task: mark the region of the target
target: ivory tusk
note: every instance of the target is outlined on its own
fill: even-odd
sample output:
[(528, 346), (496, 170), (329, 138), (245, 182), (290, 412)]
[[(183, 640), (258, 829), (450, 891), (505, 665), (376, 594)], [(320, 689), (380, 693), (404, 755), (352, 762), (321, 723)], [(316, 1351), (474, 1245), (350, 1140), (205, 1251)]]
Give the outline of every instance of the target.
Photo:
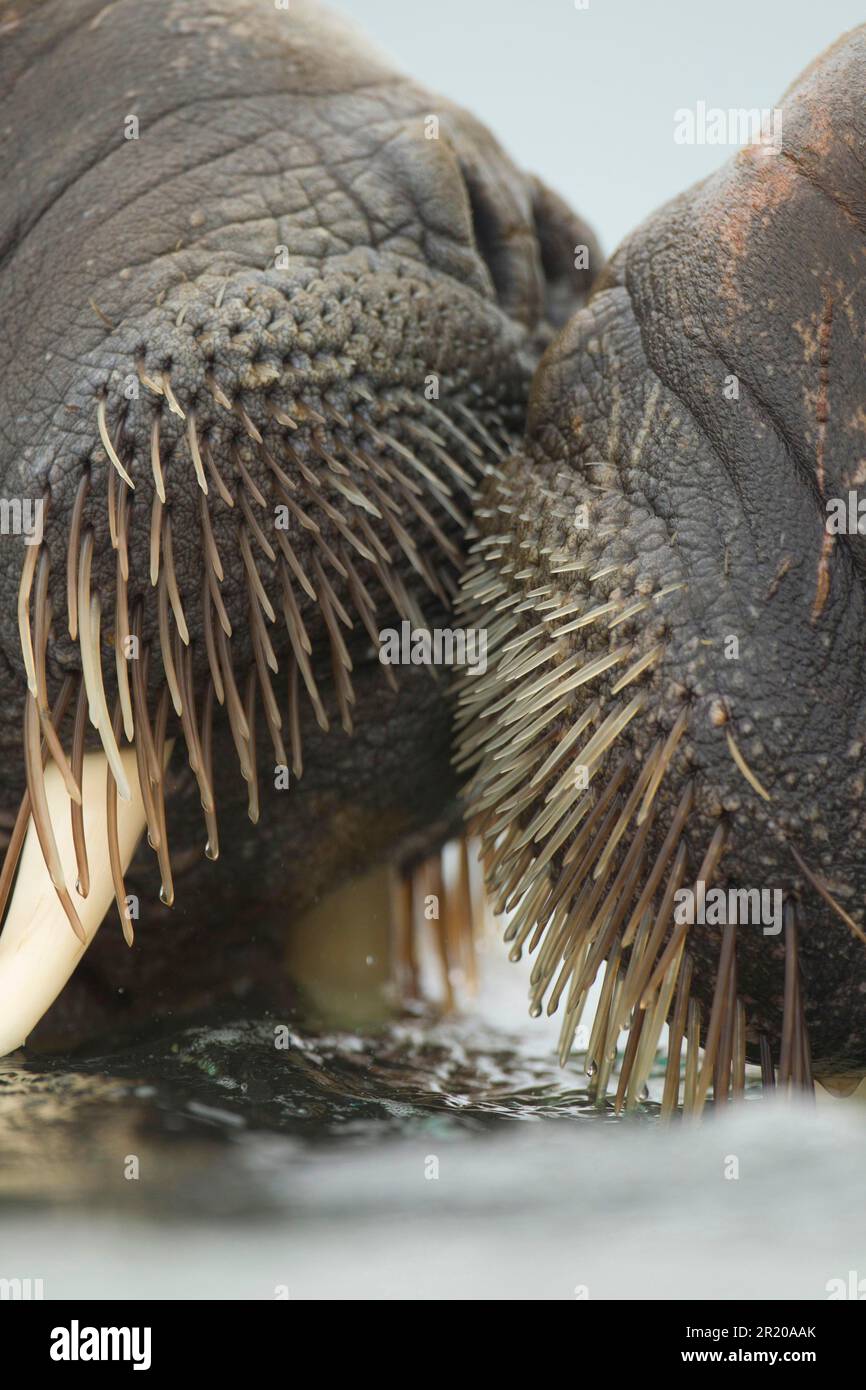
[[(12, 898), (0, 939), (0, 1057), (20, 1047), (60, 993), (89, 946), (115, 897), (109, 859), (106, 813), (107, 758), (103, 752), (85, 754), (82, 784), (84, 827), (90, 870), (90, 889), (85, 899), (71, 885), (69, 890), (87, 939), (82, 944), (74, 933), (46, 868), (32, 818), (26, 833)], [(49, 760), (44, 773), (48, 807), (67, 884), (75, 885), (77, 873), (68, 796), (58, 766)], [(145, 813), (138, 780), (134, 748), (126, 748), (119, 752), (131, 793), (130, 801), (117, 800), (118, 837), (122, 867), (125, 872), (145, 826)]]

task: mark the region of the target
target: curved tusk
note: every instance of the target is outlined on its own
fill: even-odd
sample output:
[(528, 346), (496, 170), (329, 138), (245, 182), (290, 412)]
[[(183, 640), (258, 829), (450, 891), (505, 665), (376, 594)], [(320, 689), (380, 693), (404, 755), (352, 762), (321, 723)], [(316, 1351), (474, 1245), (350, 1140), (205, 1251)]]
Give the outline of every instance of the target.
[[(85, 754), (82, 783), (83, 818), (90, 868), (90, 889), (85, 899), (73, 888), (69, 890), (87, 939), (83, 944), (73, 932), (46, 867), (32, 818), (27, 830), (12, 898), (0, 940), (0, 1057), (22, 1046), (71, 976), (97, 932), (115, 896), (109, 859), (106, 811), (107, 757), (101, 752)], [(48, 807), (67, 884), (75, 884), (77, 873), (68, 797), (59, 768), (49, 760), (44, 773)], [(117, 801), (118, 839), (122, 866), (125, 871), (145, 826), (145, 812), (138, 780), (134, 748), (125, 748), (119, 753), (131, 793), (130, 801)]]

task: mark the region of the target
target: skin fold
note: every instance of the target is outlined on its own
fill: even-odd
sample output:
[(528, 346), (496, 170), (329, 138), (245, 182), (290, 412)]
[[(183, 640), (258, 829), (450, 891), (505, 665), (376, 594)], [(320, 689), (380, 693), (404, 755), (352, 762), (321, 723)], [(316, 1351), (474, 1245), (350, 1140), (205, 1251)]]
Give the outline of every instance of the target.
[[(288, 12), (250, 0), (216, 2), (68, 0), (4, 5), (0, 30), (0, 125), (16, 134), (0, 147), (0, 317), (3, 323), (1, 467), (3, 498), (46, 505), (39, 560), (12, 527), (0, 548), (0, 739), (5, 759), (0, 811), (10, 829), (26, 783), (22, 746), (27, 644), (39, 646), (40, 619), (50, 610), (38, 699), (47, 712), (68, 680), (74, 691), (56, 735), (70, 759), (85, 647), (96, 645), (114, 737), (177, 741), (160, 785), (157, 750), (149, 762), (156, 820), (164, 800), (163, 861), (142, 843), (124, 887), (140, 899), (137, 948), (128, 953), (118, 930), (104, 930), (36, 1038), (80, 1037), (118, 1014), (131, 1024), (276, 976), (289, 923), (324, 891), (381, 861), (404, 862), (436, 847), (459, 821), (444, 681), (421, 666), (386, 673), (376, 657), (377, 632), (402, 621), (446, 626), (464, 557), (474, 484), (502, 461), (522, 427), (529, 384), (541, 348), (585, 297), (591, 272), (573, 267), (578, 245), (599, 265), (593, 236), (548, 189), (518, 169), (474, 118), (399, 75), (349, 27), (315, 4), (294, 0)], [(126, 676), (115, 662), (135, 642)], [(88, 724), (85, 748), (101, 747)]]
[[(594, 700), (598, 709), (571, 757), (613, 711), (626, 710), (628, 720), (594, 769), (589, 797), (596, 800), (625, 760), (629, 769), (617, 807), (659, 740), (667, 767), (655, 795), (641, 883), (660, 853), (664, 866), (654, 903), (673, 878), (679, 844), (682, 884), (693, 884), (716, 833), (727, 842), (714, 880), (721, 888), (779, 889), (795, 912), (779, 935), (748, 923), (736, 927), (736, 996), (744, 1008), (748, 1054), (757, 1061), (762, 1035), (777, 1066), (785, 1040), (786, 952), (798, 940), (799, 987), (816, 1075), (860, 1074), (866, 1065), (863, 761), (865, 735), (863, 535), (827, 535), (827, 502), (863, 486), (866, 448), (862, 362), (866, 296), (864, 165), (866, 161), (866, 29), (845, 36), (795, 82), (782, 103), (781, 147), (759, 143), (741, 150), (719, 172), (664, 207), (627, 239), (597, 282), (593, 296), (548, 349), (533, 383), (526, 442), (503, 479), (489, 479), (476, 513), (483, 536), (465, 581), (463, 608), (473, 621), (494, 623), (510, 601), (536, 595), (500, 640), (502, 655), (483, 696), (464, 695), (462, 746), (473, 773), (469, 796), (483, 826), (529, 825), (566, 763), (556, 761), (515, 815), (507, 760), (495, 763), (495, 703), (570, 660), (611, 664), (573, 691), (560, 715), (526, 742), (518, 782), (524, 787)], [(694, 924), (688, 934), (693, 999), (702, 1006), (704, 1040), (717, 992), (723, 927)], [(531, 884), (537, 870), (515, 851), (491, 865), (489, 877), (499, 892)], [(574, 805), (566, 800), (560, 819), (535, 834), (536, 855), (550, 843)], [(551, 893), (562, 880), (573, 835), (551, 859)], [(515, 670), (516, 656), (546, 651), (529, 676)], [(661, 852), (686, 796), (688, 804), (668, 858)], [(475, 598), (497, 575), (499, 609)], [(619, 863), (641, 825), (635, 816), (621, 842)], [(502, 521), (506, 496), (514, 523)], [(656, 941), (659, 960), (670, 930)]]

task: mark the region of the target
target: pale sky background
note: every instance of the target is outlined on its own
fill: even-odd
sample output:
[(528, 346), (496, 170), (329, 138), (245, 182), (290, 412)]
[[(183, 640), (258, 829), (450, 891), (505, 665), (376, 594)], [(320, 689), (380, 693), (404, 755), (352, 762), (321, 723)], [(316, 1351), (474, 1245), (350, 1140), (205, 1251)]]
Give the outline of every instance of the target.
[(841, 33), (866, 19), (862, 0), (644, 0), (590, 0), (587, 10), (577, 10), (574, 0), (331, 0), (332, 7), (352, 17), (403, 69), (433, 89), (469, 107), (490, 126), (517, 162), (541, 175), (593, 224), (607, 253), (655, 207), (723, 163), (732, 151), (718, 146), (684, 146), (673, 143), (674, 111), (704, 101), (709, 108), (773, 108), (796, 75)]

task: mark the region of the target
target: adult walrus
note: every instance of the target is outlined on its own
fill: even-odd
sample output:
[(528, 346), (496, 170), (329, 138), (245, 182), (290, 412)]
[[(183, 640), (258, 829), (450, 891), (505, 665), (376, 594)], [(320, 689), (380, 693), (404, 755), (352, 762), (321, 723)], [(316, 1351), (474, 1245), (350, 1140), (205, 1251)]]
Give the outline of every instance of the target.
[(850, 1084), (866, 1069), (866, 821), (863, 804), (866, 727), (866, 541), (857, 523), (857, 492), (866, 481), (866, 184), (866, 28), (841, 39), (792, 86), (765, 137), (744, 148), (720, 171), (659, 211), (625, 242), (597, 283), (592, 297), (548, 350), (533, 383), (526, 445), (482, 491), (474, 516), (483, 534), (463, 583), (462, 621), (488, 626), (500, 649), (487, 676), (462, 693), (461, 766), (475, 768), (468, 796), (486, 836), (489, 881), (500, 901), (518, 909), (508, 934), (537, 948), (532, 999), (568, 1002), (562, 1048), (568, 1048), (585, 990), (605, 958), (609, 964), (589, 1062), (606, 1073), (619, 1030), (633, 1017), (618, 1096), (641, 1094), (665, 1017), (674, 1024), (665, 1103), (676, 1100), (682, 1035), (705, 1045), (704, 1061), (686, 1080), (686, 1099), (699, 1108), (712, 1080), (717, 1096), (742, 1085), (745, 1056), (762, 1061), (765, 1075), (808, 1085), (812, 1074)]
[[(103, 932), (60, 1004), (77, 1035), (121, 1014), (131, 1023), (201, 999), (242, 980), (273, 978), (288, 923), (328, 888), (374, 863), (434, 847), (458, 820), (444, 681), (415, 666), (387, 669), (376, 658), (382, 628), (447, 625), (476, 483), (518, 437), (538, 349), (584, 297), (590, 275), (574, 259), (600, 264), (591, 235), (540, 182), (521, 173), (474, 118), (402, 77), (352, 30), (308, 0), (277, 7), (267, 0), (22, 2), (0, 10), (0, 238), (2, 577), (0, 732), (4, 769), (0, 803), (11, 838), (0, 894), (6, 905), (25, 829), (32, 826), (0, 948), (0, 1052), (21, 1043), (82, 955), (75, 933), (90, 937), (115, 896), (127, 938), (138, 921), (141, 947), (127, 953), (119, 932)], [(125, 884), (122, 872), (145, 825), (148, 833)]]
[[(498, 904), (516, 909), (508, 933), (537, 948), (533, 1007), (565, 1002), (564, 1054), (594, 973), (610, 962), (589, 1054), (603, 1081), (621, 1028), (632, 1020), (619, 1100), (639, 1096), (666, 1015), (674, 1037), (665, 1104), (675, 1104), (682, 1035), (692, 1041), (687, 1103), (741, 1087), (747, 1053), (792, 1082), (862, 1071), (866, 1054), (858, 1004), (866, 981), (860, 887), (862, 564), (860, 538), (827, 532), (825, 505), (860, 482), (864, 415), (859, 370), (863, 316), (863, 31), (850, 36), (810, 69), (785, 102), (780, 143), (749, 146), (724, 171), (663, 210), (630, 239), (541, 363), (533, 388), (526, 445), (514, 450), (537, 346), (582, 302), (589, 284), (573, 263), (591, 237), (552, 195), (518, 173), (473, 120), (396, 76), (344, 29), (308, 6), (154, 4), (77, 4), (16, 7), (5, 27), (3, 128), (17, 131), (0, 270), (6, 349), (1, 467), (8, 502), (44, 501), (44, 538), (8, 536), (2, 573), (18, 612), (2, 618), (9, 810), (29, 785), (3, 878), (7, 894), (23, 832), (33, 823), (0, 952), (0, 993), (13, 1047), (33, 1023), (6, 1007), (16, 970), (36, 994), (87, 915), (73, 883), (116, 898), (129, 935), (122, 868), (145, 821), (167, 901), (173, 899), (171, 846), (200, 844), (203, 807), (210, 864), (184, 869), (185, 918), (162, 931), (148, 909), (146, 949), (121, 966), (116, 935), (99, 937), (76, 1012), (99, 1013), (98, 993), (123, 984), (131, 1017), (186, 1002), (237, 973), (266, 971), (289, 914), (371, 861), (438, 844), (452, 820), (445, 697), (425, 673), (405, 667), (393, 692), (375, 655), (384, 625), (448, 623), (455, 578), (470, 546), (461, 621), (485, 629), (495, 659), (487, 674), (464, 679), (457, 750)], [(52, 877), (52, 965), (21, 893), (38, 844)], [(762, 889), (785, 897), (784, 921), (736, 919)], [(57, 845), (57, 805), (69, 819), (70, 872)], [(87, 830), (91, 767), (104, 826)], [(44, 87), (48, 71), (64, 102), (61, 126)], [(708, 885), (734, 907), (704, 913)], [(89, 720), (102, 752), (87, 757)], [(690, 926), (687, 886), (701, 907)]]

